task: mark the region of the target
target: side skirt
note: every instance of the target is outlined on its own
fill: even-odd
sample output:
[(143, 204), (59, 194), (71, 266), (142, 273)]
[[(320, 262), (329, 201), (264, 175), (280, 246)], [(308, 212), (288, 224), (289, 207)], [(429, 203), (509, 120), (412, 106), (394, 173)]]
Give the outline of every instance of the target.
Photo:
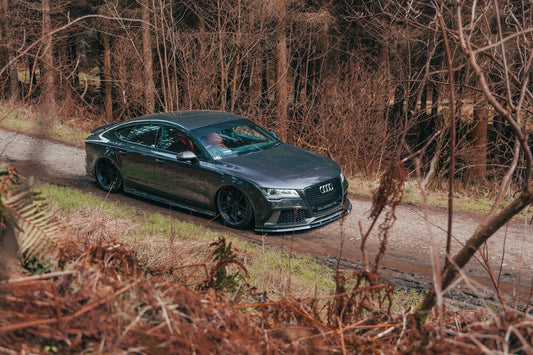
[(211, 218), (217, 215), (212, 211), (201, 209), (176, 202), (176, 201), (171, 200), (157, 196), (152, 195), (141, 191), (129, 188), (129, 189), (124, 188), (124, 192), (130, 194), (140, 197), (144, 199), (150, 200), (169, 206), (171, 206), (210, 216)]

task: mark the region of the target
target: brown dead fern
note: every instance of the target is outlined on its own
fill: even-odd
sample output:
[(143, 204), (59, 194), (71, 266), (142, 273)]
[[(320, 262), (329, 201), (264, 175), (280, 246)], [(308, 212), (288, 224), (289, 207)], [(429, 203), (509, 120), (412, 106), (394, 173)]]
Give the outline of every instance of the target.
[(41, 194), (32, 187), (30, 182), (18, 174), (14, 166), (7, 168), (3, 166), (0, 170), (0, 203), (3, 219), (2, 224), (10, 224), (13, 228), (18, 245), (20, 259), (25, 267), (42, 272), (55, 269), (58, 263), (61, 246), (67, 235), (66, 227), (54, 218)]
[(336, 285), (335, 295), (333, 299), (329, 304), (327, 310), (328, 323), (332, 328), (337, 328), (340, 323), (345, 324), (351, 324), (366, 318), (369, 312), (375, 312), (379, 311), (390, 315), (395, 287), (394, 283), (377, 274), (364, 270), (360, 271), (356, 270), (345, 270), (337, 269), (334, 278)]
[(391, 162), (388, 168), (382, 176), (380, 181), (380, 185), (373, 195), (373, 204), (370, 215), (372, 222), (366, 233), (362, 233), (362, 226), (360, 226), (362, 237), (361, 248), (363, 255), (363, 262), (366, 271), (370, 270), (366, 248), (366, 242), (370, 234), (383, 212), (386, 211), (384, 218), (379, 225), (379, 232), (380, 248), (375, 260), (374, 266), (371, 272), (377, 273), (379, 263), (385, 252), (390, 229), (393, 225), (396, 219), (395, 212), (396, 206), (402, 201), (404, 193), (403, 188), (407, 177), (407, 173), (401, 161), (396, 160)]

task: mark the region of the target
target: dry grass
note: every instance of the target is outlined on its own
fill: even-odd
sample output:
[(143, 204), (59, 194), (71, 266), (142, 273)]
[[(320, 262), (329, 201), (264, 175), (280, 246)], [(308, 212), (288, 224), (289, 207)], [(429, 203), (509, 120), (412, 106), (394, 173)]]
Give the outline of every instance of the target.
[[(385, 307), (371, 310), (370, 305), (385, 296), (380, 281), (367, 283), (374, 275), (355, 272), (340, 272), (335, 294), (326, 298), (286, 296), (277, 301), (246, 299), (237, 303), (212, 290), (199, 291), (148, 273), (143, 276), (135, 269), (135, 254), (115, 244), (92, 247), (88, 253), (68, 255), (78, 261), (69, 270), (31, 278), (23, 278), (0, 283), (0, 351), (7, 354), (25, 352), (37, 353), (44, 352), (73, 353), (87, 352), (106, 353), (224, 353), (268, 354), (363, 353), (412, 354), (443, 353), (532, 353), (533, 319), (524, 313), (513, 311), (500, 314), (488, 310), (447, 312), (440, 324), (432, 315), (424, 327), (419, 328), (411, 314), (391, 315)], [(352, 283), (357, 286), (346, 288), (347, 284)]]

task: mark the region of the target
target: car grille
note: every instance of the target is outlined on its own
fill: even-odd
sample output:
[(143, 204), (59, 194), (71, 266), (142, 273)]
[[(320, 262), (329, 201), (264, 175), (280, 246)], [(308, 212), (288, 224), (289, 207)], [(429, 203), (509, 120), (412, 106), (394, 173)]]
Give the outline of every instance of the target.
[[(342, 186), (340, 177), (331, 180), (322, 182), (318, 184), (312, 186), (305, 189), (304, 192), (313, 212), (314, 213), (318, 213), (339, 205), (342, 203)], [(327, 192), (321, 193), (321, 187), (325, 186), (332, 187), (332, 190)]]
[(306, 218), (305, 213), (303, 210), (299, 209), (300, 210), (282, 210), (278, 219), (278, 223), (280, 224), (289, 223), (294, 223), (299, 222), (305, 219)]

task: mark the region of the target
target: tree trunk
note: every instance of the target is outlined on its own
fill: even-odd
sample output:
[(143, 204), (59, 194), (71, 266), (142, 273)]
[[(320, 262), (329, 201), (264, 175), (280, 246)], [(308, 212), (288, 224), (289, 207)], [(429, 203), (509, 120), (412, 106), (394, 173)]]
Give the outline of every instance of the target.
[(278, 124), (278, 133), (280, 136), (281, 140), (286, 140), (288, 128), (288, 101), (287, 78), (287, 41), (285, 27), (285, 14), (286, 16), (285, 0), (276, 0), (276, 9), (279, 16), (279, 21), (277, 31), (276, 60), (277, 58), (276, 69), (276, 109)]
[[(8, 27), (7, 23), (8, 19), (7, 8), (8, 10), (7, 0), (2, 0), (1, 9), (5, 16), (0, 17), (0, 70), (2, 73), (0, 76), (0, 98), (4, 98), (7, 91), (8, 74), (7, 70), (3, 70), (7, 66), (9, 62), (8, 47), (8, 37), (7, 35)], [(5, 50), (1, 48), (5, 46)]]
[(10, 83), (10, 99), (16, 102), (21, 98), (21, 93), (18, 75), (17, 63), (14, 59), (14, 51), (8, 49), (8, 59), (11, 64), (9, 69)]
[(152, 44), (151, 30), (150, 13), (149, 0), (143, 0), (142, 5), (142, 28), (143, 50), (144, 76), (143, 81), (145, 104), (145, 113), (154, 113), (155, 103), (155, 87), (153, 79), (154, 78), (153, 67)]
[(469, 163), (470, 167), (467, 171), (467, 181), (474, 182), (484, 182), (486, 175), (487, 153), (487, 145), (488, 113), (487, 109), (479, 107), (474, 108), (474, 124), (472, 132), (473, 138), (472, 142), (473, 144), (473, 148)]
[(401, 122), (404, 116), (405, 111), (404, 107), (405, 99), (405, 94), (403, 86), (400, 84), (396, 84), (394, 95), (394, 101), (392, 106), (390, 115), (389, 116), (390, 122), (395, 129), (402, 126)]
[(41, 101), (42, 107), (42, 116), (45, 125), (51, 124), (57, 115), (56, 110), (55, 94), (56, 92), (54, 76), (54, 62), (52, 42), (52, 38), (50, 34), (51, 28), (50, 5), (49, 0), (42, 0), (41, 4), (42, 6), (42, 35), (44, 39), (43, 62), (42, 84), (43, 86)]
[(226, 109), (227, 81), (227, 74), (225, 62), (224, 58), (223, 43), (224, 38), (223, 33), (221, 17), (222, 17), (221, 12), (221, 5), (219, 0), (217, 3), (217, 9), (218, 11), (217, 16), (218, 38), (218, 45), (220, 68), (220, 110), (224, 111)]
[(237, 29), (235, 35), (235, 44), (237, 53), (236, 57), (234, 61), (233, 72), (233, 76), (231, 82), (231, 91), (230, 95), (231, 101), (230, 108), (231, 112), (234, 112), (236, 103), (239, 98), (238, 88), (240, 87), (241, 77), (241, 41), (242, 37), (241, 26), (241, 4), (239, 0), (238, 5)]
[(113, 105), (112, 100), (112, 89), (111, 66), (111, 49), (109, 36), (106, 32), (102, 33), (104, 48), (103, 78), (104, 97), (105, 115), (105, 119), (107, 123), (113, 122), (113, 114), (112, 109)]
[(432, 89), (432, 96), (431, 100), (432, 104), (431, 113), (431, 119), (436, 120), (439, 114), (439, 109), (438, 111), (439, 105), (439, 88), (437, 84), (433, 82)]

